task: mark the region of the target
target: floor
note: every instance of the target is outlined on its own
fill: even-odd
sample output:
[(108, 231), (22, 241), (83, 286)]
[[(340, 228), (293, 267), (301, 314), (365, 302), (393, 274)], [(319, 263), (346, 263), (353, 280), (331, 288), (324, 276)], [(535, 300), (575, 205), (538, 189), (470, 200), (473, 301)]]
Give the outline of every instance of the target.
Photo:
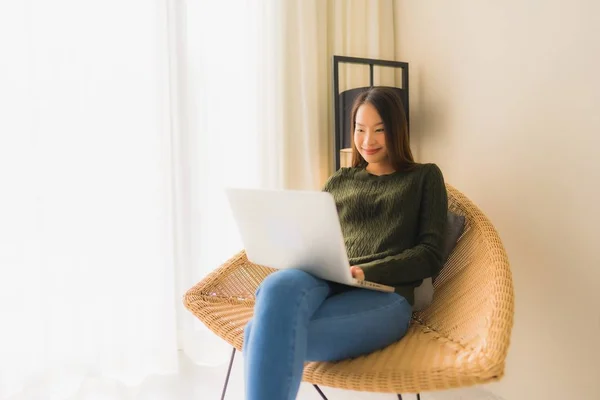
[[(30, 385), (25, 393), (11, 397), (7, 400), (190, 400), (221, 400), (221, 393), (228, 365), (225, 363), (216, 367), (197, 366), (181, 352), (180, 359), (180, 371), (177, 375), (148, 377), (138, 387), (127, 387), (114, 381), (96, 378), (87, 378), (81, 387), (74, 389), (76, 393), (67, 397), (59, 393), (49, 393), (45, 390), (39, 389), (43, 386)], [(481, 388), (470, 388), (458, 390), (432, 393), (424, 393), (420, 396), (422, 400), (504, 400)], [(322, 389), (329, 400), (389, 400), (398, 399), (392, 394), (379, 394), (347, 391), (323, 387)], [(243, 361), (242, 356), (238, 351), (235, 358), (226, 396), (226, 400), (243, 400)], [(323, 400), (312, 386), (303, 382), (297, 400)], [(405, 394), (402, 399), (407, 400), (417, 399), (415, 394)]]
[[(192, 399), (205, 400), (221, 400), (221, 392), (228, 365), (208, 368), (196, 366), (185, 357), (181, 357), (181, 376), (176, 380), (169, 383), (167, 378), (162, 386), (157, 382), (148, 385), (143, 393), (136, 400)], [(467, 389), (435, 393), (425, 393), (421, 395), (421, 400), (504, 400), (480, 388)], [(243, 360), (240, 353), (236, 353), (226, 396), (226, 400), (243, 400)], [(347, 391), (323, 387), (322, 389), (329, 400), (392, 400), (398, 398), (391, 394), (379, 394)], [(302, 383), (298, 396), (298, 400), (323, 400), (310, 384)], [(407, 400), (417, 399), (415, 394), (405, 394), (402, 399)]]

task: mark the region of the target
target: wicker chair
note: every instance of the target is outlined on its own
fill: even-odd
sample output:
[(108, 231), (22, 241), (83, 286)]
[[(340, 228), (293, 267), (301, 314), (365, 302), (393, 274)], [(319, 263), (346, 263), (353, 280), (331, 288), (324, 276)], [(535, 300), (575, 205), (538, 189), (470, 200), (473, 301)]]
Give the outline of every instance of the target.
[[(414, 313), (411, 325), (405, 337), (388, 347), (367, 355), (338, 362), (310, 362), (305, 365), (303, 380), (312, 383), (322, 396), (326, 397), (317, 385), (360, 391), (397, 393), (415, 393), (441, 390), (491, 382), (502, 378), (513, 324), (514, 304), (512, 278), (506, 253), (495, 229), (483, 213), (470, 201), (452, 186), (447, 185), (450, 210), (465, 217), (465, 231), (436, 281), (433, 303), (423, 311)], [(255, 290), (272, 269), (252, 264), (247, 259), (244, 252), (240, 252), (188, 291), (184, 299), (185, 306), (209, 328), (234, 347), (223, 391), (224, 396), (235, 351), (242, 348), (244, 326), (253, 314)]]

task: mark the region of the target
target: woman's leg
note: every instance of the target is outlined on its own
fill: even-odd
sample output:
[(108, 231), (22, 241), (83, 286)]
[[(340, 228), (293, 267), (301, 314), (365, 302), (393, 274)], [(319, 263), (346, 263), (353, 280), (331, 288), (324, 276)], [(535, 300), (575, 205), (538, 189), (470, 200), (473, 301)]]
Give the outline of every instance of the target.
[(245, 369), (246, 400), (280, 400), (295, 399), (301, 380), (307, 348), (307, 329), (312, 316), (331, 292), (328, 283), (300, 270), (280, 270), (268, 276), (262, 283), (257, 292), (253, 320), (245, 327), (243, 348)]
[(308, 344), (306, 361), (334, 361), (366, 354), (385, 347), (401, 339), (405, 334), (408, 328), (412, 313), (412, 308), (405, 298), (395, 293), (386, 293), (363, 289), (353, 289), (326, 299), (310, 320), (308, 330)]

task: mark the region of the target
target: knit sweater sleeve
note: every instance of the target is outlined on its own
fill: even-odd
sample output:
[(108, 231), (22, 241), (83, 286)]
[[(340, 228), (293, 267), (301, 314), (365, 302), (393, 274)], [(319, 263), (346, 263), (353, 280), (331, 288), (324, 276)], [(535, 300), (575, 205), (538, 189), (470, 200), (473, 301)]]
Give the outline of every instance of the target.
[(339, 182), (342, 175), (346, 170), (348, 168), (340, 168), (333, 174), (329, 177), (321, 189), (321, 191), (328, 192), (330, 192), (336, 188)]
[(392, 256), (359, 265), (364, 271), (366, 280), (388, 284), (398, 284), (415, 282), (435, 275), (443, 267), (442, 254), (443, 238), (447, 217), (448, 201), (446, 189), (442, 173), (437, 165), (431, 163), (425, 174), (423, 183), (419, 215), (419, 225), (417, 237), (417, 245)]

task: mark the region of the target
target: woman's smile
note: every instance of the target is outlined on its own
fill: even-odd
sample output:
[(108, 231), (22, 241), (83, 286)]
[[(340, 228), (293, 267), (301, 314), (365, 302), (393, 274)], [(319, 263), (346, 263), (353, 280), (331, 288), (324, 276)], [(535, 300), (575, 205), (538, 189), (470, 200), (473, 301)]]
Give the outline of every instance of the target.
[(381, 149), (382, 148), (368, 149), (362, 148), (363, 152), (367, 155), (373, 155), (380, 151)]

